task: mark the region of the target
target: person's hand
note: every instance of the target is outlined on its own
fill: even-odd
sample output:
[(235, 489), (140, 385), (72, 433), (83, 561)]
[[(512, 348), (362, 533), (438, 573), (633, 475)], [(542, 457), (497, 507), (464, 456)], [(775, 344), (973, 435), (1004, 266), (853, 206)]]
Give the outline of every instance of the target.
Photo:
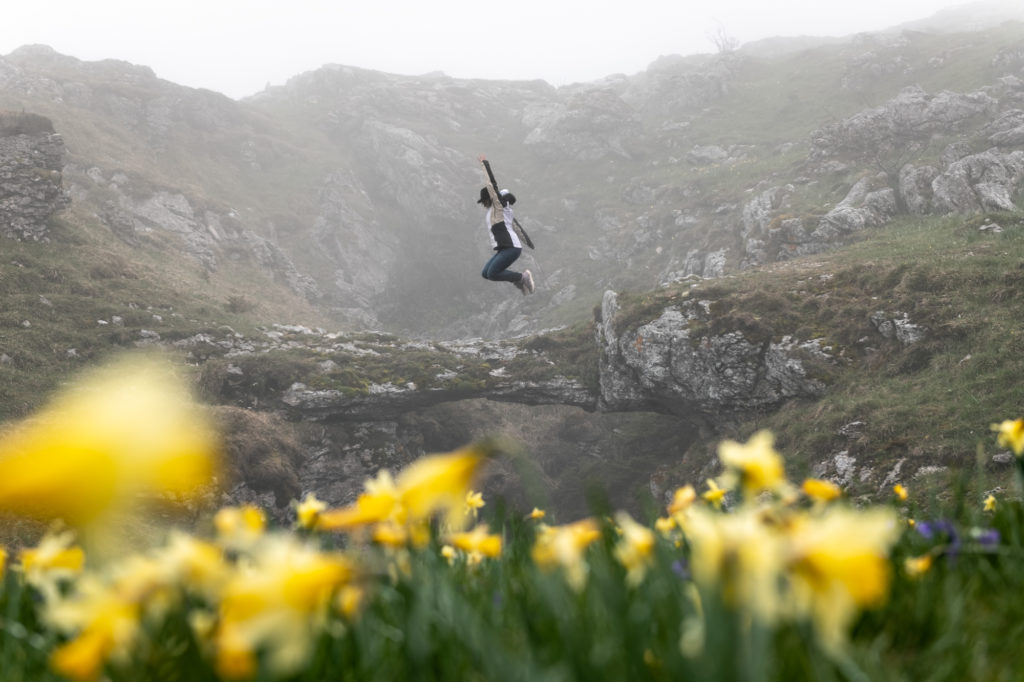
[(478, 158), (479, 161), (482, 162), (486, 161), (486, 159), (484, 155), (482, 153)]

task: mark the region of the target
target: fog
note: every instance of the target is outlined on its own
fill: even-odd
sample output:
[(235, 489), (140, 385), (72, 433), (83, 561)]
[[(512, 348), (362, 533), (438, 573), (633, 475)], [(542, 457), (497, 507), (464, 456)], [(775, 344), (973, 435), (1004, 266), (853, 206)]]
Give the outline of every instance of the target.
[[(184, 85), (212, 89), (238, 99), (283, 82), (295, 75), (331, 63), (409, 75), (440, 71), (454, 77), (493, 79), (543, 79), (555, 85), (595, 80), (611, 74), (640, 72), (661, 55), (714, 52), (713, 34), (723, 34), (739, 44), (776, 36), (841, 36), (879, 30), (922, 18), (958, 3), (947, 0), (859, 0), (722, 0), (698, 3), (675, 0), (603, 0), (554, 3), (537, 0), (490, 4), (455, 0), (433, 3), (404, 0), (329, 2), (325, 0), (230, 0), (214, 2), (194, 0), (159, 0), (143, 3), (126, 0), (44, 0), (5, 7), (0, 33), (0, 54), (7, 54), (23, 44), (43, 44), (83, 60), (118, 59), (152, 67), (159, 77)], [(1008, 0), (990, 4), (1017, 6)]]

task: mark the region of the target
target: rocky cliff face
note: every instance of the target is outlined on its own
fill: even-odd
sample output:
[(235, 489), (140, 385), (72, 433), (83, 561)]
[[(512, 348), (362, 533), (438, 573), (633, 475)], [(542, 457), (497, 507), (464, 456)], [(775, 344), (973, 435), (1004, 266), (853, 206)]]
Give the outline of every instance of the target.
[(789, 399), (818, 397), (825, 391), (825, 383), (810, 376), (802, 361), (811, 354), (830, 361), (828, 354), (813, 340), (801, 342), (788, 336), (778, 343), (768, 339), (750, 341), (740, 329), (713, 333), (704, 331), (711, 315), (709, 302), (685, 300), (664, 309), (656, 319), (623, 324), (617, 320), (618, 298), (614, 292), (605, 292), (597, 341), (601, 347), (600, 378), (600, 408), (607, 410), (644, 410), (667, 411), (701, 423), (720, 425), (743, 415), (749, 416), (776, 408)]
[[(877, 106), (843, 111), (835, 122), (794, 131), (787, 140), (766, 135), (761, 120), (770, 114), (789, 121), (831, 95), (793, 90), (778, 112), (735, 113), (765, 103), (751, 83), (787, 66), (786, 58), (755, 51), (661, 59), (642, 73), (559, 88), (540, 82), (459, 81), (439, 75), (404, 77), (329, 65), (241, 102), (159, 81), (149, 69), (119, 62), (86, 63), (34, 46), (0, 59), (0, 105), (44, 112), (73, 144), (63, 178), (79, 206), (88, 207), (124, 240), (153, 229), (176, 236), (188, 256), (213, 270), (230, 258), (250, 262), (351, 328), (380, 328), (422, 338), (500, 337), (555, 326), (609, 289), (645, 289), (693, 275), (707, 277), (828, 249), (865, 227), (882, 226), (896, 215), (1006, 210), (1021, 187), (1019, 150), (1024, 143), (1022, 64), (1015, 48), (994, 51), (986, 68), (965, 91), (909, 85)], [(544, 280), (537, 294), (525, 300), (480, 280), (477, 271), (488, 255), (475, 196), (481, 182), (474, 157), (482, 151), (495, 160), (500, 181), (517, 189), (521, 220), (539, 246), (519, 261)], [(882, 83), (936, 82), (948, 55), (915, 62), (917, 52), (932, 48), (918, 35), (864, 36), (832, 46), (807, 44), (802, 49), (839, 61), (833, 101), (854, 92), (873, 99)], [(957, 37), (956, 50), (980, 50), (965, 37)], [(713, 125), (727, 115), (729, 131)]]
[(16, 239), (40, 241), (46, 239), (49, 219), (68, 205), (69, 198), (62, 185), (62, 172), (66, 153), (63, 138), (54, 132), (51, 121), (40, 116), (0, 112), (0, 226), (3, 236)]
[[(819, 217), (795, 217), (790, 213), (797, 187), (792, 184), (770, 187), (745, 204), (742, 215), (743, 263), (744, 267), (828, 250), (863, 228), (882, 226), (900, 214), (941, 215), (1017, 210), (1013, 198), (1024, 186), (1020, 145), (1024, 138), (1024, 115), (1019, 107), (1024, 98), (1024, 80), (1011, 74), (980, 90), (963, 94), (944, 91), (931, 95), (919, 87), (907, 88), (883, 105), (863, 111), (812, 133), (808, 168), (821, 179), (848, 168), (850, 164), (867, 170), (840, 201)], [(935, 164), (914, 164), (913, 157), (939, 145), (942, 150)]]

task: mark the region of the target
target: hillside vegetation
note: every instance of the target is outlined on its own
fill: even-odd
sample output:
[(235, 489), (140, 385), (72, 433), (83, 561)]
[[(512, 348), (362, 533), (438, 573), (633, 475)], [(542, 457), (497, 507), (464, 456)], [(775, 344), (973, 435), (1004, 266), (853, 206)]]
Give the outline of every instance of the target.
[[(736, 330), (752, 343), (792, 338), (828, 347), (832, 360), (807, 362), (827, 388), (822, 398), (789, 402), (777, 412), (700, 422), (678, 413), (680, 440), (659, 439), (656, 453), (622, 477), (604, 456), (597, 478), (627, 486), (633, 503), (662, 490), (648, 483), (653, 475), (700, 480), (713, 473), (715, 440), (772, 425), (800, 466), (841, 480), (857, 493), (879, 494), (891, 480), (970, 467), (989, 424), (1014, 409), (1014, 385), (1021, 190), (1016, 117), (1022, 102), (1019, 22), (980, 31), (942, 34), (910, 31), (804, 44), (798, 50), (757, 50), (661, 60), (642, 73), (557, 89), (542, 83), (460, 81), (440, 76), (403, 77), (327, 65), (241, 102), (160, 81), (148, 69), (119, 62), (85, 63), (38, 46), (20, 49), (0, 62), (0, 106), (49, 119), (68, 148), (63, 180), (71, 200), (40, 242), (11, 242), (0, 267), (4, 295), (1, 417), (27, 416), (73, 372), (126, 347), (157, 345), (178, 352), (210, 402), (283, 413), (279, 394), (294, 382), (344, 395), (365, 395), (375, 386), (439, 388), (436, 375), (463, 372), (453, 384), (468, 398), (499, 383), (487, 361), (464, 363), (428, 346), (401, 355), (358, 346), (361, 331), (421, 339), (515, 339), (534, 358), (509, 368), (536, 382), (564, 375), (592, 392), (596, 385), (593, 310), (607, 288), (622, 292), (623, 323), (653, 320), (681, 296), (708, 302), (712, 317), (700, 334)], [(501, 179), (517, 189), (523, 221), (539, 246), (522, 257), (543, 285), (528, 298), (480, 280), (477, 264), (488, 255), (476, 228), (477, 153), (493, 158)], [(929, 181), (1000, 171), (968, 188), (997, 188), (969, 206), (956, 194), (910, 196), (915, 184), (877, 174), (897, 161)], [(358, 351), (323, 350), (278, 332), (275, 324), (342, 332)], [(879, 331), (903, 319), (925, 332), (910, 345)], [(305, 442), (307, 450), (343, 448), (349, 433)], [(406, 457), (444, 438), (409, 434)], [(866, 120), (890, 124), (875, 150)], [(577, 470), (561, 461), (553, 490)]]
[[(994, 488), (1011, 489), (1011, 460), (994, 456), (989, 425), (1015, 416), (1020, 407), (1021, 345), (1024, 341), (1019, 325), (1021, 281), (1024, 275), (1024, 213), (945, 218), (906, 218), (880, 229), (863, 233), (855, 243), (833, 252), (748, 271), (738, 275), (629, 296), (625, 314), (640, 322), (656, 316), (684, 296), (710, 303), (717, 326), (742, 330), (747, 339), (776, 339), (784, 334), (819, 339), (835, 360), (811, 365), (829, 387), (820, 399), (791, 401), (772, 414), (753, 415), (735, 428), (744, 437), (764, 427), (773, 431), (799, 473), (838, 480), (852, 496), (885, 497), (895, 483), (909, 483), (937, 500), (952, 500), (950, 482), (966, 475), (972, 495), (981, 500)], [(698, 482), (714, 473), (715, 436), (702, 446), (696, 444), (677, 466), (676, 481)], [(880, 311), (888, 318), (905, 316), (925, 331), (922, 339), (909, 343), (881, 336), (871, 318)]]

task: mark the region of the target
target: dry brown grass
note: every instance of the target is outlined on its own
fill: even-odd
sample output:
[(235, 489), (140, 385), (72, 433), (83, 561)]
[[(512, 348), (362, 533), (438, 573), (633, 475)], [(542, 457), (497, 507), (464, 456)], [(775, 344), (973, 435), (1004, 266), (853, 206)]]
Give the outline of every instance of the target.
[(298, 472), (304, 457), (301, 445), (292, 425), (273, 414), (258, 412), (230, 406), (212, 408), (214, 418), (221, 435), (225, 472), (229, 485), (242, 482), (256, 492), (273, 492), (277, 507), (283, 507), (301, 494)]

